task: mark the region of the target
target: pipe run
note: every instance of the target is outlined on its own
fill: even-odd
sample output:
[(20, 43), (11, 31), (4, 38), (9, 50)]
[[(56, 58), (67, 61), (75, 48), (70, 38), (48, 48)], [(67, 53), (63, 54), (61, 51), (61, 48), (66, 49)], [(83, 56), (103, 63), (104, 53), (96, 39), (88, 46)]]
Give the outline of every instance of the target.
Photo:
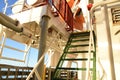
[[(42, 19), (40, 23), (41, 25), (40, 24), (41, 30), (41, 35), (40, 33), (41, 36), (39, 46), (39, 50), (38, 54), (39, 52), (38, 57), (38, 61), (35, 66), (31, 72), (28, 76), (26, 80), (30, 80), (31, 77), (36, 70), (37, 70), (37, 71), (40, 77), (41, 76), (42, 76), (43, 72), (42, 74), (44, 65), (43, 63), (45, 54), (46, 44), (46, 36), (47, 32), (48, 22), (50, 18), (48, 15), (44, 15), (43, 14)], [(36, 76), (35, 80), (41, 80), (36, 78), (39, 78)], [(41, 77), (41, 78), (42, 78), (43, 77)]]
[[(108, 12), (107, 4), (109, 4), (113, 3), (111, 4), (119, 2), (120, 0), (112, 0), (110, 1), (104, 1), (100, 2), (92, 7), (90, 11), (90, 15), (92, 15), (89, 17), (93, 18), (93, 13), (95, 9), (96, 8), (100, 6), (103, 6), (104, 12), (103, 11), (105, 22), (105, 27), (106, 25), (105, 29), (106, 28), (108, 43), (108, 52), (110, 63), (110, 73), (111, 77), (110, 75), (111, 79), (112, 80), (116, 80), (115, 70), (114, 63), (114, 59), (112, 47), (112, 43), (110, 31), (109, 18), (108, 14), (107, 16)], [(90, 27), (92, 27), (91, 25)]]
[(22, 32), (24, 30), (22, 29), (24, 28), (20, 27), (17, 26), (19, 22), (16, 20), (14, 20), (11, 18), (2, 13), (0, 13), (0, 24), (1, 24), (7, 27), (8, 28), (9, 28), (17, 32)]
[(102, 1), (96, 4), (94, 4), (90, 11), (91, 19), (93, 17), (93, 13), (95, 9), (96, 8), (100, 6), (106, 5), (107, 4), (111, 4), (119, 2), (120, 0), (113, 0), (109, 1)]
[(17, 32), (20, 33), (22, 34), (20, 35), (24, 35), (32, 39), (37, 40), (38, 38), (33, 36), (32, 33), (27, 29), (22, 27), (24, 26), (20, 25), (19, 26), (19, 21), (18, 20), (14, 20), (8, 16), (7, 16), (4, 14), (0, 12), (0, 24), (1, 24), (7, 27), (8, 28), (12, 29), (12, 30)]
[[(38, 62), (40, 58), (41, 60), (42, 55), (45, 53), (46, 45), (46, 36), (47, 38), (46, 34), (47, 36), (47, 31), (48, 23), (50, 19), (51, 18), (47, 15), (43, 15), (42, 18), (41, 23), (40, 21), (41, 33), (40, 34), (41, 36), (39, 44), (39, 48), (38, 57)], [(42, 75), (43, 74), (44, 64), (44, 58), (43, 58), (40, 64), (37, 69), (39, 74)]]

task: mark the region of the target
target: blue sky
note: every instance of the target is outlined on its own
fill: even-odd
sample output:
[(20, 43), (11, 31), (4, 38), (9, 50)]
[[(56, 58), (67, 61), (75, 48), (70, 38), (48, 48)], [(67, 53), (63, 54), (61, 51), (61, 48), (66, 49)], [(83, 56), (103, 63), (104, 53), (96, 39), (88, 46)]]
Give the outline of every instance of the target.
[[(28, 55), (27, 56), (26, 62), (20, 62), (8, 60), (0, 59), (0, 64), (7, 64), (21, 66), (29, 66), (33, 67), (37, 61), (38, 50), (33, 48), (31, 48)], [(2, 56), (7, 57), (19, 59), (23, 59), (23, 56), (24, 54), (20, 52), (11, 50), (12, 49), (5, 48), (4, 47)], [(19, 48), (17, 49), (24, 50), (25, 49), (25, 45), (24, 45), (13, 40), (7, 38), (6, 41), (5, 45), (14, 47), (15, 48)], [(3, 12), (3, 9), (5, 6), (4, 0), (0, 0), (0, 12)], [(7, 0), (8, 2), (8, 6), (9, 6), (16, 2), (16, 0)], [(11, 10), (11, 8), (7, 8), (6, 15), (8, 15), (12, 13)], [(1, 40), (0, 43), (1, 45)]]
[[(28, 66), (33, 67), (37, 61), (38, 50), (33, 48), (30, 48), (30, 50), (27, 55), (26, 62), (20, 62), (8, 60), (2, 59), (0, 59), (0, 64), (6, 64), (20, 66)], [(3, 49), (3, 53), (2, 56), (12, 58), (23, 60), (24, 53), (10, 49), (4, 47)], [(25, 49), (25, 45), (15, 41), (8, 38), (7, 37), (5, 45), (18, 49), (23, 50)], [(1, 45), (1, 41), (0, 43)]]
[[(28, 66), (33, 67), (37, 61), (38, 50), (33, 48), (31, 48), (27, 55), (26, 62), (20, 62), (8, 60), (1, 59), (0, 62), (0, 63), (5, 64), (15, 65), (20, 66)], [(10, 49), (4, 47), (2, 56), (12, 58), (23, 60), (24, 53), (22, 52), (17, 51)], [(17, 49), (24, 50), (25, 49), (25, 45), (15, 41), (8, 38), (7, 37), (5, 45), (10, 46)]]
[[(3, 12), (3, 9), (5, 6), (4, 0), (0, 0), (0, 12)], [(15, 3), (17, 0), (7, 0), (8, 2), (8, 6), (9, 6)], [(11, 14), (11, 8), (8, 8), (6, 14)]]

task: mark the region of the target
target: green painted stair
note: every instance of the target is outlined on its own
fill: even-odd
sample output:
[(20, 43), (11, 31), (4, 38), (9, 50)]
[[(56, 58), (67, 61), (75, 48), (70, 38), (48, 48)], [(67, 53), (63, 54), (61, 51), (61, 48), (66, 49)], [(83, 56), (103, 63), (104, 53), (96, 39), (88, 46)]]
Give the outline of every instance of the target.
[[(52, 78), (52, 80), (72, 80), (72, 78), (66, 79), (69, 77), (65, 78), (62, 78), (61, 75), (61, 71), (86, 71), (87, 67), (81, 67), (83, 66), (75, 68), (71, 67), (64, 67), (63, 63), (66, 61), (75, 61), (86, 62), (88, 59), (88, 57), (84, 56), (86, 57), (76, 57), (78, 58), (74, 57), (68, 57), (68, 55), (79, 55), (77, 54), (83, 55), (88, 54), (89, 50), (88, 52), (89, 46), (89, 42), (90, 32), (81, 32), (77, 33), (72, 33), (69, 38), (65, 48), (61, 57), (58, 63), (54, 72), (54, 74)], [(93, 31), (94, 36), (93, 34), (94, 44), (94, 49), (95, 47), (94, 51), (93, 49), (91, 49), (91, 53), (92, 57), (91, 57), (90, 61), (92, 64), (92, 68), (90, 68), (90, 71), (92, 71), (92, 80), (96, 80), (96, 45), (95, 36), (94, 32)], [(93, 46), (93, 44), (90, 45)]]

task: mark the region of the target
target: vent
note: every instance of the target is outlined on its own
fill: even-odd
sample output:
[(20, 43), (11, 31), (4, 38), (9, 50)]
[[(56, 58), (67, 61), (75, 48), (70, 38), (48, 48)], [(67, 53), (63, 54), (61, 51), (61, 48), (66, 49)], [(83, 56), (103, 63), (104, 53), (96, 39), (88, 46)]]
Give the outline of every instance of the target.
[(120, 25), (120, 7), (116, 8), (112, 8), (111, 10), (113, 23), (115, 25)]

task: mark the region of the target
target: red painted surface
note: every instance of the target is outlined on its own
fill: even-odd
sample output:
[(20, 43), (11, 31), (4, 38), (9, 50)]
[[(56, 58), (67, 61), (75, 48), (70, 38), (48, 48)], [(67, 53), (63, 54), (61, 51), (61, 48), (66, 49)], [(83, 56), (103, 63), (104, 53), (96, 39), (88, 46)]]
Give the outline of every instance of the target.
[(92, 9), (93, 4), (91, 3), (90, 2), (87, 6), (87, 7), (90, 12), (91, 7)]
[(74, 1), (75, 0), (65, 0), (67, 1), (69, 6), (71, 7), (69, 8), (72, 8)]

